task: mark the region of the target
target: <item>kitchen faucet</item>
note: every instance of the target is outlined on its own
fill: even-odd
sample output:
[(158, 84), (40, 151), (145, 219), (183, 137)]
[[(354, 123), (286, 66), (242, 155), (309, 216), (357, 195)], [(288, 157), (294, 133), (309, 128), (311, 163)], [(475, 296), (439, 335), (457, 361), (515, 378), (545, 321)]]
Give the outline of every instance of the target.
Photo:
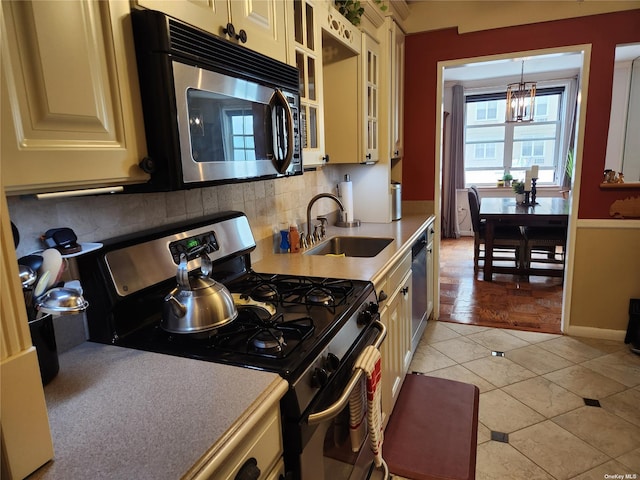
[(314, 203), (321, 198), (328, 198), (333, 200), (337, 203), (339, 207), (341, 212), (345, 211), (344, 207), (340, 199), (336, 196), (332, 194), (328, 193), (320, 193), (312, 198), (309, 202), (307, 208), (307, 234), (305, 238), (302, 246), (305, 247), (312, 245), (315, 241), (319, 240), (315, 234), (315, 227), (312, 235), (311, 214), (311, 210)]

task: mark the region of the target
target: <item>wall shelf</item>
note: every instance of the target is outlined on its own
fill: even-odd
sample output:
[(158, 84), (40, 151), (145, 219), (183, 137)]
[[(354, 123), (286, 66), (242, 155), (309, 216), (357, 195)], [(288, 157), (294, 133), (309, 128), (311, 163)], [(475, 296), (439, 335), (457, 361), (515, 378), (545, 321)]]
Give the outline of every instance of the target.
[(601, 183), (600, 186), (601, 189), (636, 189), (640, 189), (640, 184), (639, 182), (636, 182), (632, 183)]

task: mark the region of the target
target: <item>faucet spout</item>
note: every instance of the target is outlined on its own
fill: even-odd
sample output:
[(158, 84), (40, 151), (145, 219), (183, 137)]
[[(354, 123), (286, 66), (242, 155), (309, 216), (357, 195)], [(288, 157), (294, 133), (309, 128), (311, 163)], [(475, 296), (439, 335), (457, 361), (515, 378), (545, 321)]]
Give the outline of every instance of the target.
[(311, 220), (311, 211), (312, 207), (316, 201), (322, 198), (327, 198), (331, 199), (335, 201), (339, 207), (341, 212), (344, 212), (344, 207), (340, 199), (336, 196), (332, 194), (328, 193), (320, 193), (312, 198), (309, 202), (307, 208), (307, 240), (309, 244), (313, 243), (312, 229)]

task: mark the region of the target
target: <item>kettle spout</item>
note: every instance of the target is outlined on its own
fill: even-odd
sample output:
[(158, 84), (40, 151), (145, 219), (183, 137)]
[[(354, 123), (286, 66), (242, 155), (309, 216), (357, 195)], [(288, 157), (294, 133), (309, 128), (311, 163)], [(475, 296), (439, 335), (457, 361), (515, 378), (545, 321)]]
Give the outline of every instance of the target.
[(173, 295), (170, 294), (165, 297), (165, 302), (168, 302), (171, 309), (173, 313), (176, 317), (181, 318), (185, 316), (187, 312), (186, 306), (178, 301)]

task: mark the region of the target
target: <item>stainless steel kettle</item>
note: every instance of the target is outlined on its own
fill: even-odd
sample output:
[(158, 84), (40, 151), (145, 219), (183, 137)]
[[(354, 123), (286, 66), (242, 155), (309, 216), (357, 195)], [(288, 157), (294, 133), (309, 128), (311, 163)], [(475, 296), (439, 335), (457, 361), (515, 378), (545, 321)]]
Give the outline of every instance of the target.
[(211, 262), (206, 251), (202, 250), (200, 254), (201, 263), (200, 274), (190, 276), (187, 268), (188, 262), (188, 256), (184, 253), (180, 255), (180, 262), (176, 276), (178, 285), (165, 297), (161, 327), (168, 332), (186, 334), (205, 332), (220, 327), (229, 323), (237, 317), (238, 312), (231, 295), (227, 288), (209, 277), (212, 267)]

